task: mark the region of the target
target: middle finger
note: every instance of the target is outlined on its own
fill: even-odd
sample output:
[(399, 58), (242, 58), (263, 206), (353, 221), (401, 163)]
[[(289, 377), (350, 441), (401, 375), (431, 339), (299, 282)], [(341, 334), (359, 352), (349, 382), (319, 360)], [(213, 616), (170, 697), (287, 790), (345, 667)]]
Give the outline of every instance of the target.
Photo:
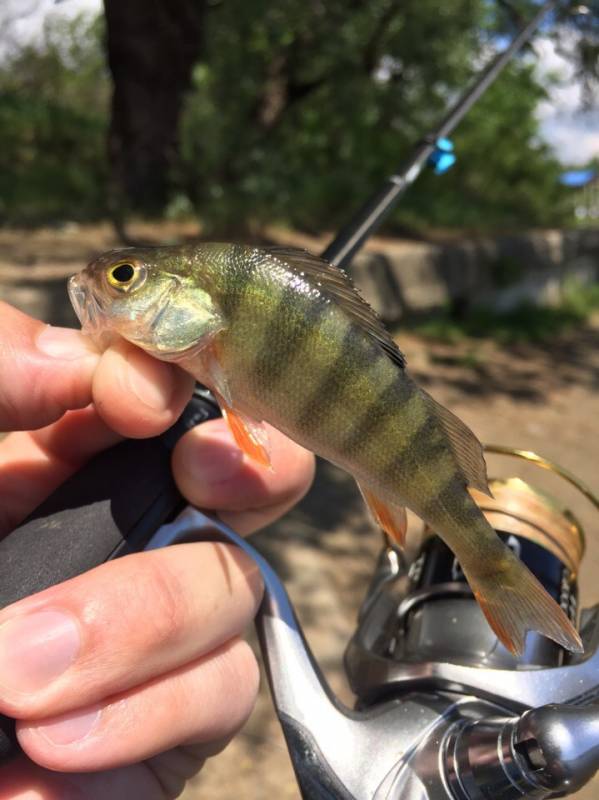
[(11, 605), (0, 613), (0, 711), (18, 719), (42, 718), (90, 704), (166, 673), (210, 651), (242, 632), (255, 614), (263, 588), (256, 563), (237, 548), (208, 542), (184, 545), (129, 556), (101, 565), (90, 572)]

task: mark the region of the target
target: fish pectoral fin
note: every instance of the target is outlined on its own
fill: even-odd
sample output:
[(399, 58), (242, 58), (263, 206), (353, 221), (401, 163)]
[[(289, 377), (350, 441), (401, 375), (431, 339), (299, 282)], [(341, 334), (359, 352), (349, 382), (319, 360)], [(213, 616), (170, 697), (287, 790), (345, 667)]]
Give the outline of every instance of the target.
[(573, 624), (562, 609), (548, 593), (537, 579), (509, 548), (505, 547), (500, 563), (493, 559), (493, 572), (487, 565), (479, 572), (476, 567), (463, 570), (468, 582), (490, 626), (503, 645), (514, 655), (522, 655), (527, 631), (536, 631), (549, 638), (568, 650), (579, 653), (583, 651), (581, 639)]
[(267, 468), (272, 469), (268, 436), (266, 429), (263, 424), (255, 421), (228, 406), (222, 398), (218, 398), (223, 415), (228, 424), (237, 444), (244, 454), (254, 461)]
[(407, 517), (405, 507), (392, 505), (382, 499), (373, 491), (357, 482), (361, 493), (375, 521), (393, 541), (403, 548), (404, 548), (407, 529)]
[(202, 373), (200, 377), (202, 382), (209, 386), (215, 395), (222, 409), (226, 408), (231, 409), (233, 402), (225, 373), (221, 365), (218, 355), (218, 346), (216, 342), (212, 342), (203, 352), (201, 357)]
[(217, 343), (214, 343), (205, 353), (203, 362), (207, 382), (215, 395), (225, 419), (233, 435), (238, 446), (247, 457), (267, 468), (272, 469), (271, 464), (268, 434), (263, 424), (252, 419), (233, 408), (231, 395), (225, 373), (219, 360)]

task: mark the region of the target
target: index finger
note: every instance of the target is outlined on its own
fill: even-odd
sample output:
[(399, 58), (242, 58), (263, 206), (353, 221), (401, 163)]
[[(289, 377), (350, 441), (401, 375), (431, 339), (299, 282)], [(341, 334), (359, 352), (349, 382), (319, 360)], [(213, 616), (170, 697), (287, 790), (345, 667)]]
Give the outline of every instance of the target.
[(29, 317), (4, 303), (0, 303), (0, 430), (15, 431), (0, 443), (0, 535), (10, 530), (58, 486), (95, 454), (117, 442), (121, 436), (148, 437), (160, 434), (174, 423), (191, 394), (193, 380), (176, 367), (157, 361), (131, 345), (122, 343), (100, 355), (80, 332), (63, 328), (54, 328)]

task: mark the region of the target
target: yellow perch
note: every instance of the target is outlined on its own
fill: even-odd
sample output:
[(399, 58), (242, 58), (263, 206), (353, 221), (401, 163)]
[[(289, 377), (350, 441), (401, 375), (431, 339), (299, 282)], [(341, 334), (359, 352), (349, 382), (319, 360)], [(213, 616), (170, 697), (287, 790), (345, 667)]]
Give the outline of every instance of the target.
[(415, 383), (406, 369), (404, 357), (371, 308), (361, 298), (344, 272), (305, 252), (283, 248), (260, 248), (228, 244), (205, 244), (194, 246), (128, 249), (105, 253), (69, 282), (69, 294), (85, 331), (96, 338), (118, 334), (159, 359), (176, 362), (212, 389), (240, 447), (252, 458), (269, 465), (268, 442), (261, 421), (269, 422), (297, 442), (353, 474), (376, 520), (398, 543), (404, 543), (406, 506), (428, 523), (453, 550), (491, 627), (509, 651), (521, 653), (527, 630), (536, 630), (572, 651), (582, 651), (581, 640), (567, 616), (492, 529), (466, 490), (470, 486), (489, 493), (481, 445), (470, 430)]

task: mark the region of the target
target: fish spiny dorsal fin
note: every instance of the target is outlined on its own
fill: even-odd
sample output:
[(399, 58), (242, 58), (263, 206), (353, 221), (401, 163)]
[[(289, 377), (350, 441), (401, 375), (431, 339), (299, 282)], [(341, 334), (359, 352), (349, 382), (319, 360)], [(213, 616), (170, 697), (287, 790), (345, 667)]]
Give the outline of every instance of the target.
[(294, 271), (301, 273), (308, 282), (317, 286), (322, 292), (338, 302), (348, 316), (366, 332), (395, 364), (401, 368), (406, 368), (406, 359), (373, 309), (361, 296), (349, 277), (344, 271), (307, 251), (288, 247), (269, 247), (264, 250), (274, 257), (283, 261)]
[(487, 472), (482, 445), (472, 431), (455, 415), (436, 401), (427, 393), (422, 390), (427, 400), (431, 405), (434, 413), (440, 420), (448, 436), (451, 448), (467, 483), (471, 487), (491, 496), (488, 485)]

